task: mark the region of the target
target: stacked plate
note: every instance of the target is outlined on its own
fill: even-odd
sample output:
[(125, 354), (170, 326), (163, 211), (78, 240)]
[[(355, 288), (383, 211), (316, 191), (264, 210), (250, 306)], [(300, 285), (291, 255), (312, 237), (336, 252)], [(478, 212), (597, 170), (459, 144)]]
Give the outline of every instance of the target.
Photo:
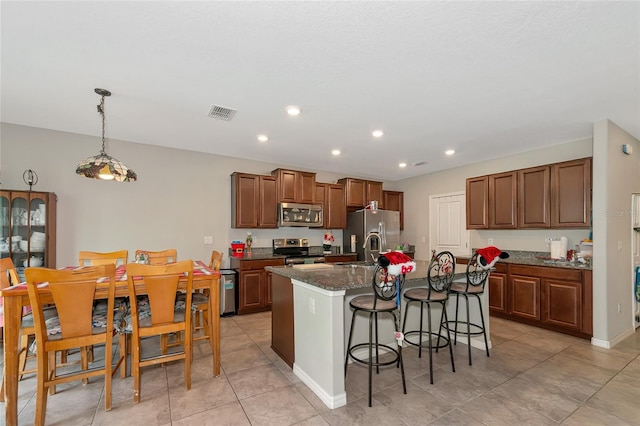
[[(32, 234), (30, 241), (30, 247), (31, 251), (43, 251), (45, 248), (46, 237), (45, 233), (41, 232), (34, 231)], [(23, 248), (24, 251), (27, 248)]]

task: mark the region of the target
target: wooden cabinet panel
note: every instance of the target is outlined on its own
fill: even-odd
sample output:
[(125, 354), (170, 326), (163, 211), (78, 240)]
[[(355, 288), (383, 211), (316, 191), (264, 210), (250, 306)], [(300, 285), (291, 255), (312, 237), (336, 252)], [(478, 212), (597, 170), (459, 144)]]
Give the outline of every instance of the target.
[(275, 178), (268, 176), (259, 176), (259, 215), (258, 228), (277, 228), (277, 187)]
[(491, 272), (489, 279), (489, 306), (491, 313), (495, 312), (508, 313), (507, 300), (507, 275), (503, 273)]
[(325, 262), (327, 263), (348, 262), (353, 262), (357, 261), (357, 255), (355, 254), (344, 254), (340, 255), (329, 255), (325, 256)]
[(513, 229), (517, 227), (517, 172), (509, 172), (507, 173), (489, 175), (489, 227), (497, 229)]
[(404, 193), (399, 191), (383, 191), (384, 209), (387, 210), (396, 211), (400, 212), (400, 229), (403, 230), (404, 228), (403, 212), (404, 202)]
[(299, 176), (300, 182), (299, 186), (300, 190), (299, 198), (299, 202), (308, 204), (316, 202), (315, 197), (315, 191), (316, 177), (315, 173), (305, 172), (299, 172)]
[(370, 203), (372, 201), (378, 201), (378, 208), (382, 209), (386, 208), (384, 203), (383, 190), (383, 183), (374, 181), (366, 181), (366, 201), (365, 205)]
[(320, 183), (316, 182), (315, 186), (316, 190), (315, 195), (315, 203), (318, 204), (324, 204), (326, 200), (325, 199), (326, 184), (324, 183)]
[(272, 335), (271, 348), (292, 368), (295, 360), (294, 321), (293, 292), (293, 287), (290, 279), (279, 275), (274, 275), (272, 280), (273, 288), (272, 321)]
[(489, 210), (488, 206), (489, 198), (488, 176), (483, 176), (481, 177), (466, 179), (466, 207), (467, 229), (486, 229), (489, 225)]
[(565, 281), (550, 279), (544, 279), (542, 287), (542, 322), (580, 331), (582, 327), (582, 303), (583, 299), (582, 290), (582, 283), (577, 281)]
[(508, 290), (509, 296), (509, 311), (511, 315), (517, 316), (538, 321), (540, 320), (540, 291), (541, 279), (537, 277), (512, 275), (509, 278), (509, 286)]
[(345, 203), (345, 189), (343, 185), (339, 184), (326, 184), (326, 198), (324, 210), (324, 227), (328, 229), (344, 229), (347, 225), (347, 218), (346, 220), (347, 209)]
[(549, 228), (551, 224), (550, 213), (551, 206), (550, 191), (550, 166), (542, 166), (518, 171), (518, 227), (523, 228)]
[(232, 210), (231, 215), (233, 228), (277, 228), (277, 195), (276, 178), (269, 176), (264, 176), (242, 173), (233, 173), (231, 176), (231, 195), (232, 199), (231, 206)]
[(365, 206), (366, 202), (366, 183), (364, 180), (349, 178), (339, 179), (337, 183), (342, 184), (345, 186), (345, 193), (346, 203), (347, 207), (355, 207), (360, 208)]
[(582, 328), (582, 332), (586, 333), (589, 335), (593, 335), (593, 299), (592, 270), (587, 270), (583, 272), (583, 309)]
[(265, 287), (266, 293), (265, 298), (267, 307), (268, 306), (272, 306), (273, 297), (272, 288), (273, 279), (273, 275), (270, 271), (265, 271), (266, 282), (266, 286)]
[(315, 199), (315, 173), (300, 171), (280, 169), (271, 171), (271, 175), (277, 179), (278, 191), (278, 201), (289, 203), (313, 203)]
[(265, 301), (264, 297), (265, 293), (264, 286), (264, 272), (257, 270), (251, 271), (242, 271), (239, 275), (239, 299), (238, 314), (242, 314), (252, 312), (259, 310), (265, 306)]
[(591, 159), (587, 158), (555, 164), (551, 165), (551, 194), (552, 200), (551, 227), (573, 228), (590, 227), (591, 203)]

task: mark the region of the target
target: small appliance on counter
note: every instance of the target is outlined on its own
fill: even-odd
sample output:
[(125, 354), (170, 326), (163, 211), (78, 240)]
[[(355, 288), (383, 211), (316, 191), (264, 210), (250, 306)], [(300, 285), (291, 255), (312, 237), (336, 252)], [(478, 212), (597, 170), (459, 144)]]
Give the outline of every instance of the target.
[(325, 258), (321, 256), (316, 256), (309, 253), (309, 242), (307, 238), (286, 238), (282, 239), (272, 239), (273, 253), (275, 255), (285, 256), (285, 263), (288, 265), (294, 264), (315, 263), (325, 263)]
[(232, 256), (235, 257), (244, 257), (245, 243), (235, 240), (231, 242)]

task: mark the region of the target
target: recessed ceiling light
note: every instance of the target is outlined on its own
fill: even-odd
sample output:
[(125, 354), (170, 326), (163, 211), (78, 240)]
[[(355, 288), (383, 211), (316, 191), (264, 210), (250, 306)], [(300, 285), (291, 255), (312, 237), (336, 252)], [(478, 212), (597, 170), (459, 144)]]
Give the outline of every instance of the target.
[(376, 138), (379, 138), (383, 136), (384, 134), (385, 133), (381, 130), (375, 130), (373, 131), (372, 132), (372, 136)]
[(269, 140), (268, 136), (263, 134), (259, 134), (258, 136), (257, 134), (257, 139), (261, 142), (267, 142)]
[(287, 113), (292, 116), (296, 116), (300, 114), (301, 113), (301, 109), (299, 107), (295, 106), (288, 106), (286, 109)]
[(341, 151), (337, 149), (335, 149), (331, 151), (332, 155), (337, 156), (341, 154)]
[(451, 149), (450, 149), (446, 151), (445, 150), (445, 154), (449, 156), (453, 155), (454, 153), (455, 155), (455, 150)]
[(400, 162), (402, 163), (399, 163), (399, 167), (401, 168), (405, 168), (407, 165), (408, 164), (404, 162)]

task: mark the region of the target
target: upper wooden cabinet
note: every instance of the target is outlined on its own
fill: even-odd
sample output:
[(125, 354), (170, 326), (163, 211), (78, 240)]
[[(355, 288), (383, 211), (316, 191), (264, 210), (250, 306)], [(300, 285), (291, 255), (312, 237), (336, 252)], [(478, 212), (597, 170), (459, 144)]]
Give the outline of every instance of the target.
[(277, 195), (276, 178), (271, 176), (265, 176), (242, 173), (233, 173), (231, 176), (231, 186), (232, 228), (277, 228)]
[(551, 208), (550, 189), (550, 166), (541, 166), (518, 171), (518, 227), (523, 228), (549, 228), (551, 224), (550, 215)]
[(481, 176), (483, 177), (470, 178), (466, 180), (466, 211), (467, 229), (485, 229), (489, 227), (489, 193), (488, 176)]
[(384, 208), (384, 204), (382, 182), (370, 181), (352, 178), (344, 178), (337, 181), (341, 184), (345, 186), (346, 196), (346, 204), (347, 208), (363, 208), (372, 201), (378, 201), (378, 207), (382, 209)]
[(495, 229), (513, 229), (517, 228), (517, 172), (509, 172), (505, 173), (495, 174), (489, 176), (489, 227)]
[(470, 178), (466, 180), (467, 216), (467, 229), (564, 228), (585, 228), (590, 226), (591, 210), (591, 158), (581, 159), (492, 175)]
[(397, 191), (383, 191), (383, 202), (385, 210), (396, 211), (400, 212), (400, 229), (403, 230), (404, 228), (404, 220), (403, 215), (404, 199), (403, 192)]
[(272, 175), (277, 179), (278, 193), (278, 202), (301, 203), (315, 203), (315, 194), (316, 188), (315, 183), (315, 173), (301, 171), (297, 171), (281, 169), (272, 170)]
[(551, 165), (551, 227), (564, 228), (574, 227), (578, 228), (590, 226), (591, 214), (591, 158), (585, 158)]
[(343, 185), (339, 184), (326, 184), (324, 211), (324, 227), (328, 229), (344, 229), (347, 225), (347, 211), (345, 203), (345, 189)]

